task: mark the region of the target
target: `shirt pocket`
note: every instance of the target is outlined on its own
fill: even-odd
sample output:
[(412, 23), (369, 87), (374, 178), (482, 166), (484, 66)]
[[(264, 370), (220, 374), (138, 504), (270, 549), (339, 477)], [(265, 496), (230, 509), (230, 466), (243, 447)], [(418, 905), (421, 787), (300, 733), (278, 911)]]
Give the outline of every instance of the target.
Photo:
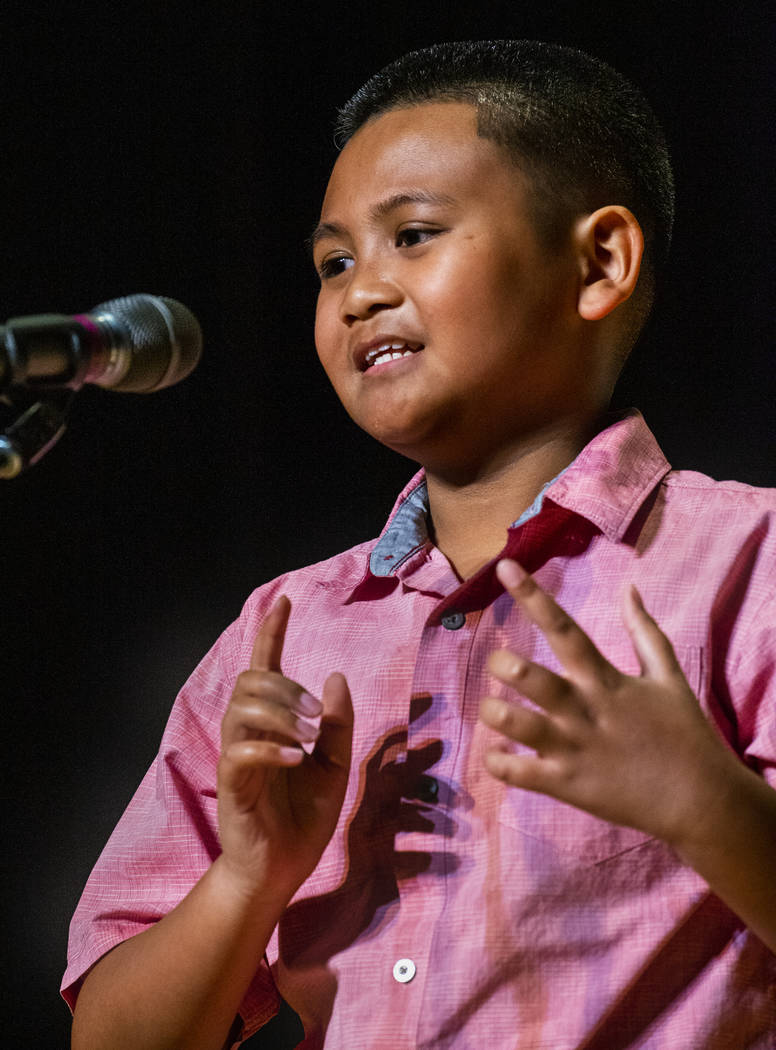
[[(547, 796), (525, 790), (506, 788), (498, 807), (498, 823), (523, 835), (525, 852), (533, 855), (539, 866), (589, 866), (600, 865), (655, 841), (652, 836), (632, 828), (616, 825)], [(693, 693), (698, 696), (701, 681), (702, 647), (675, 647), (675, 652)], [(634, 673), (631, 667), (625, 673)]]

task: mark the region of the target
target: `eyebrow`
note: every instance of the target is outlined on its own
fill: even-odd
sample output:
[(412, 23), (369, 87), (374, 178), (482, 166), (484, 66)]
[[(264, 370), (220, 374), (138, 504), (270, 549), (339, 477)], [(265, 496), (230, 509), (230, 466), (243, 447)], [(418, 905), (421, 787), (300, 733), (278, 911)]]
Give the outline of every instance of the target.
[[(448, 195), (419, 189), (408, 192), (402, 192), (394, 194), (384, 200), (377, 203), (370, 211), (370, 221), (374, 222), (384, 218), (394, 211), (403, 206), (415, 204), (427, 204), (450, 207), (455, 204), (454, 198)], [(307, 240), (307, 247), (311, 252), (320, 240), (327, 237), (339, 238), (347, 234), (346, 228), (337, 223), (325, 222), (319, 222)]]

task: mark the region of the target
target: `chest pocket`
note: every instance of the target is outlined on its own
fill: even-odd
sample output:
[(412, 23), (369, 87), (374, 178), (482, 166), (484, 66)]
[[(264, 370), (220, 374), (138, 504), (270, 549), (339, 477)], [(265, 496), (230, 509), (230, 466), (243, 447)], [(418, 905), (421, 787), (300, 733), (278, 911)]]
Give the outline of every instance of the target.
[[(556, 868), (597, 866), (645, 846), (662, 846), (650, 836), (632, 828), (617, 826), (574, 807), (537, 793), (507, 787), (502, 795), (498, 807), (498, 823), (525, 836), (525, 851), (531, 853), (536, 868)], [(698, 697), (701, 682), (702, 648), (675, 648), (676, 654), (692, 690)]]

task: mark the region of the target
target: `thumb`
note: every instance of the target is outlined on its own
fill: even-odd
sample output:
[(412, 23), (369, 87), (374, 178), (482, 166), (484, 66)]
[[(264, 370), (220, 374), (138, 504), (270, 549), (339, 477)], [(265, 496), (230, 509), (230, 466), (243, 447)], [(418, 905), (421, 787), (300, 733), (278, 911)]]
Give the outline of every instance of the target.
[(350, 769), (354, 715), (350, 692), (345, 677), (336, 671), (328, 677), (324, 685), (321, 700), (323, 707), (319, 735), (311, 757), (316, 761), (329, 766), (337, 766), (346, 772)]

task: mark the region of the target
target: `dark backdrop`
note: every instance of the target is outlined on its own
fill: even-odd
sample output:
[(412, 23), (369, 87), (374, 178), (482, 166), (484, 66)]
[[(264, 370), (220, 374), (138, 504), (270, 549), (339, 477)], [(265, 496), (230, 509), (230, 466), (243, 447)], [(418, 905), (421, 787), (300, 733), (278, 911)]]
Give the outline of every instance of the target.
[(376, 532), (413, 465), (376, 446), (350, 424), (328, 388), (311, 346), (315, 278), (304, 249), (333, 157), (332, 111), (374, 70), (399, 53), (440, 39), (499, 36), (537, 37), (580, 46), (613, 63), (646, 89), (666, 127), (676, 161), (678, 208), (673, 268), (659, 312), (621, 385), (617, 400), (640, 405), (674, 464), (758, 484), (776, 484), (773, 430), (776, 384), (767, 318), (770, 288), (765, 193), (774, 168), (766, 149), (770, 115), (766, 5), (616, 4), (489, 2), (458, 6), (429, 2), (300, 5), (288, 0), (275, 10), (264, 4), (30, 4), (26, 14), (4, 15), (1, 40), (2, 317), (47, 311), (79, 312), (112, 297), (142, 290), (173, 296), (193, 308), (206, 332), (206, 355), (192, 379), (152, 397), (121, 396), (90, 388), (79, 395), (67, 435), (30, 474), (0, 484), (3, 533), (0, 561), (3, 601), (3, 839), (6, 861), (3, 1043), (65, 1048), (70, 1018), (57, 997), (69, 917), (100, 849), (152, 757), (174, 694), (200, 656), (233, 617), (252, 588), (286, 569), (322, 558)]

